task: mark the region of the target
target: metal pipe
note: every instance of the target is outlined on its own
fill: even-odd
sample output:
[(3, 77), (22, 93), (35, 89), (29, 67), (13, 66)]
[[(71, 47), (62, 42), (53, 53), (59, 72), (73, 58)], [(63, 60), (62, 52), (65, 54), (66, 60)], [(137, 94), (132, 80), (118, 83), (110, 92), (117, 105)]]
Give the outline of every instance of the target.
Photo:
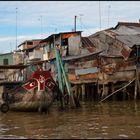
[(57, 70), (58, 76), (59, 88), (62, 93), (63, 93), (63, 84), (62, 80), (61, 69), (59, 61), (59, 51), (56, 47), (55, 52), (56, 58)]
[(71, 89), (71, 86), (67, 78), (67, 77), (63, 64), (61, 58), (60, 60), (60, 55), (58, 55), (60, 64), (64, 78), (66, 85), (68, 93), (69, 96), (71, 100), (70, 99), (71, 107), (76, 107), (75, 100), (74, 102), (74, 97), (73, 93)]
[(76, 33), (76, 20), (77, 16), (75, 16), (74, 21), (74, 30)]

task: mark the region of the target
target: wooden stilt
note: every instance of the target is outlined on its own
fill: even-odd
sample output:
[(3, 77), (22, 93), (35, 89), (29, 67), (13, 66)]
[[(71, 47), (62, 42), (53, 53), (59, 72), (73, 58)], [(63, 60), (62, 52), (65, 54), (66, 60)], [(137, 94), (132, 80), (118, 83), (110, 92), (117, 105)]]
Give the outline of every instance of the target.
[(78, 84), (74, 85), (73, 90), (74, 88), (73, 92), (77, 98), (79, 93), (78, 92), (78, 85), (76, 85)]
[(101, 92), (99, 83), (97, 83), (97, 99), (100, 100), (100, 96)]
[(126, 89), (125, 89), (121, 92), (123, 92), (123, 100), (126, 100)]
[(137, 77), (135, 80), (135, 87), (134, 96), (135, 101), (137, 97)]
[(85, 84), (82, 84), (82, 99), (84, 102), (85, 96)]
[(89, 98), (92, 102), (92, 85), (89, 85)]
[(138, 92), (140, 95), (140, 84), (139, 77), (139, 73), (137, 67), (136, 68), (136, 74), (137, 84)]
[(103, 82), (102, 87), (103, 91), (102, 92), (101, 98), (103, 99), (105, 94), (105, 86)]
[(89, 99), (89, 85), (87, 85), (86, 88), (87, 99)]
[(94, 102), (94, 84), (92, 84), (91, 89), (92, 99)]
[(106, 97), (108, 94), (108, 89), (109, 89), (107, 85), (104, 85), (104, 96)]
[(139, 81), (138, 77), (139, 79), (138, 74), (137, 66), (136, 66), (135, 79), (135, 86), (134, 97), (135, 101), (137, 99), (137, 95), (138, 89), (138, 87), (140, 91), (139, 83)]
[(107, 96), (109, 91), (109, 87), (107, 85), (106, 87), (106, 91), (105, 89), (106, 93), (105, 91), (105, 96)]
[(127, 84), (121, 88), (117, 90), (110, 94), (106, 97), (99, 102), (101, 102), (105, 100), (111, 96), (119, 91), (120, 91), (130, 85), (135, 79), (136, 78), (133, 79)]
[(76, 85), (74, 85), (73, 90), (73, 94), (74, 92), (75, 96), (78, 96), (78, 89), (77, 91), (78, 86)]
[[(112, 81), (111, 86), (111, 92), (112, 94), (115, 90), (114, 83)], [(113, 98), (113, 100), (116, 100), (116, 95), (114, 95)]]
[(78, 86), (78, 92), (77, 97), (79, 100), (82, 95), (82, 92), (81, 85)]

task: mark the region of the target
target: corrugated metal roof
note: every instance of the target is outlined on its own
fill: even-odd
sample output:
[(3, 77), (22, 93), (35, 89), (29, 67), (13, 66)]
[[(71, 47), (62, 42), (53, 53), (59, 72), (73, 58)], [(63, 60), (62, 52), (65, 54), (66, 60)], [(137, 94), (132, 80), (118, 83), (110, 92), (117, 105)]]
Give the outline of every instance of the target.
[(39, 42), (43, 39), (32, 39), (30, 40), (26, 40), (17, 46), (18, 48), (22, 45), (29, 41), (34, 42), (35, 41), (39, 41)]
[(118, 23), (115, 28), (115, 29), (119, 26), (131, 26), (140, 27), (140, 23), (138, 22), (118, 22)]
[(122, 35), (135, 35), (140, 34), (140, 27), (128, 26), (130, 27), (125, 26), (121, 26), (115, 30), (111, 30), (117, 34)]
[(133, 27), (128, 27), (134, 29), (136, 31), (140, 34), (140, 27), (139, 27), (131, 26)]
[(114, 55), (110, 55), (109, 53), (109, 56), (106, 52), (104, 53), (100, 53), (99, 56), (107, 58), (123, 58), (122, 55), (117, 55), (119, 54)]
[(140, 45), (140, 35), (120, 35), (116, 36), (116, 39), (120, 40), (122, 42), (130, 47), (133, 47), (135, 44)]
[(106, 56), (108, 55), (110, 57), (120, 57), (122, 56), (127, 60), (132, 49), (131, 48), (135, 45), (140, 45), (140, 23), (121, 22), (119, 22), (115, 28), (106, 29), (91, 35), (88, 37), (89, 39), (94, 41), (95, 47), (101, 50), (103, 49), (107, 50), (101, 53), (100, 52), (100, 56)]
[(96, 52), (85, 54), (80, 55), (76, 56), (71, 56), (64, 58), (61, 59), (64, 61), (68, 61), (78, 59), (76, 60), (83, 58), (90, 57), (88, 56), (96, 55), (102, 52), (103, 51), (100, 51)]
[(75, 33), (79, 34), (80, 32), (80, 35), (82, 31), (77, 31), (75, 32), (61, 32), (56, 34), (52, 34), (46, 38), (40, 41), (40, 43), (41, 43), (45, 42), (49, 40), (55, 36), (55, 37), (63, 34), (67, 34), (71, 33), (75, 34)]
[(89, 52), (93, 52), (97, 49), (96, 48), (93, 42), (87, 37), (82, 37), (82, 45), (85, 49), (86, 47)]

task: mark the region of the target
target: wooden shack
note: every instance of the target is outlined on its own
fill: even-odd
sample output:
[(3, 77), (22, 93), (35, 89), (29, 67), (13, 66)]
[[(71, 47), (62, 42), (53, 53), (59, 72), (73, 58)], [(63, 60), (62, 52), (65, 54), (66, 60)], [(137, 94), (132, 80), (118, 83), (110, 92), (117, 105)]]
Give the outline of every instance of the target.
[(49, 36), (41, 41), (40, 40), (40, 45), (42, 49), (43, 47), (43, 59), (44, 61), (48, 61), (48, 60), (50, 61), (50, 65), (49, 66), (47, 62), (45, 65), (45, 68), (48, 69), (50, 68), (53, 78), (56, 79), (57, 74), (56, 63), (55, 59), (56, 59), (55, 53), (55, 49), (56, 45), (59, 45), (60, 47), (60, 52), (62, 57), (73, 56), (79, 55), (80, 54), (81, 38), (81, 31), (76, 31), (78, 32), (62, 32), (57, 34), (53, 34)]
[[(133, 79), (135, 78), (135, 81), (138, 81), (139, 84), (139, 60), (140, 54), (139, 56), (140, 48), (139, 49), (140, 41), (140, 35), (139, 37), (140, 31), (140, 23), (119, 22), (116, 26), (117, 27), (107, 29), (96, 33), (88, 37), (90, 41), (94, 44), (94, 46), (100, 50), (105, 50), (98, 56), (100, 57), (99, 66), (99, 67), (101, 71), (101, 75), (99, 76), (99, 80), (102, 81), (103, 85), (103, 95), (106, 96), (109, 94), (109, 88), (110, 83), (112, 84), (116, 83), (116, 85), (120, 86), (129, 82)], [(139, 94), (137, 94), (140, 90), (137, 90), (140, 85), (135, 83), (137, 83), (138, 82), (133, 82), (130, 86), (133, 84), (131, 95), (136, 94), (132, 97), (137, 98), (139, 98)], [(112, 92), (115, 89), (111, 89)]]
[(12, 67), (17, 66), (17, 67), (21, 65), (23, 65), (23, 54), (21, 52), (15, 51), (14, 52), (2, 54), (0, 56), (0, 74), (1, 80), (6, 80), (11, 81), (9, 80), (14, 80), (16, 81), (20, 79), (21, 81), (22, 77), (23, 76), (19, 76), (22, 74), (22, 71), (17, 69), (16, 71), (16, 69), (12, 69)]

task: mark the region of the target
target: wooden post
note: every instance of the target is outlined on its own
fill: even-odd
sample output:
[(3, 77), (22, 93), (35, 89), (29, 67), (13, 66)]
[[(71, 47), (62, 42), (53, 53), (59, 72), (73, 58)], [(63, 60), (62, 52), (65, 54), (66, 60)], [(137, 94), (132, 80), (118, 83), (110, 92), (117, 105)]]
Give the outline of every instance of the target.
[(105, 90), (105, 86), (103, 82), (102, 86), (102, 90), (103, 89), (101, 98), (103, 99), (104, 98)]
[(126, 100), (126, 89), (124, 89), (123, 91), (122, 89), (123, 96), (123, 100)]
[(100, 100), (101, 89), (100, 88), (99, 82), (97, 82), (97, 99)]
[(135, 87), (134, 98), (136, 101), (137, 98), (137, 96), (138, 88), (140, 92), (139, 81), (139, 76), (137, 68), (137, 64), (136, 66), (135, 77)]
[(137, 97), (137, 78), (136, 76), (135, 83), (135, 87), (134, 96), (135, 101)]
[(81, 85), (78, 85), (77, 90), (77, 98), (80, 99), (82, 93), (81, 92)]
[(85, 96), (85, 84), (82, 84), (82, 99), (84, 102)]
[(102, 99), (108, 95), (108, 88), (103, 82), (103, 88)]
[(86, 96), (88, 100), (89, 98), (89, 85), (87, 84), (85, 89), (86, 91)]
[(140, 84), (139, 77), (139, 73), (136, 65), (136, 74), (137, 86), (139, 94), (140, 94)]
[[(115, 83), (111, 82), (111, 92), (112, 94), (115, 90), (114, 84)], [(116, 98), (116, 93), (113, 97), (113, 100), (117, 99)]]
[(76, 83), (73, 87), (73, 94), (78, 97), (78, 87)]
[(94, 90), (94, 84), (92, 84), (91, 87), (92, 99), (94, 102), (94, 93), (95, 95)]

